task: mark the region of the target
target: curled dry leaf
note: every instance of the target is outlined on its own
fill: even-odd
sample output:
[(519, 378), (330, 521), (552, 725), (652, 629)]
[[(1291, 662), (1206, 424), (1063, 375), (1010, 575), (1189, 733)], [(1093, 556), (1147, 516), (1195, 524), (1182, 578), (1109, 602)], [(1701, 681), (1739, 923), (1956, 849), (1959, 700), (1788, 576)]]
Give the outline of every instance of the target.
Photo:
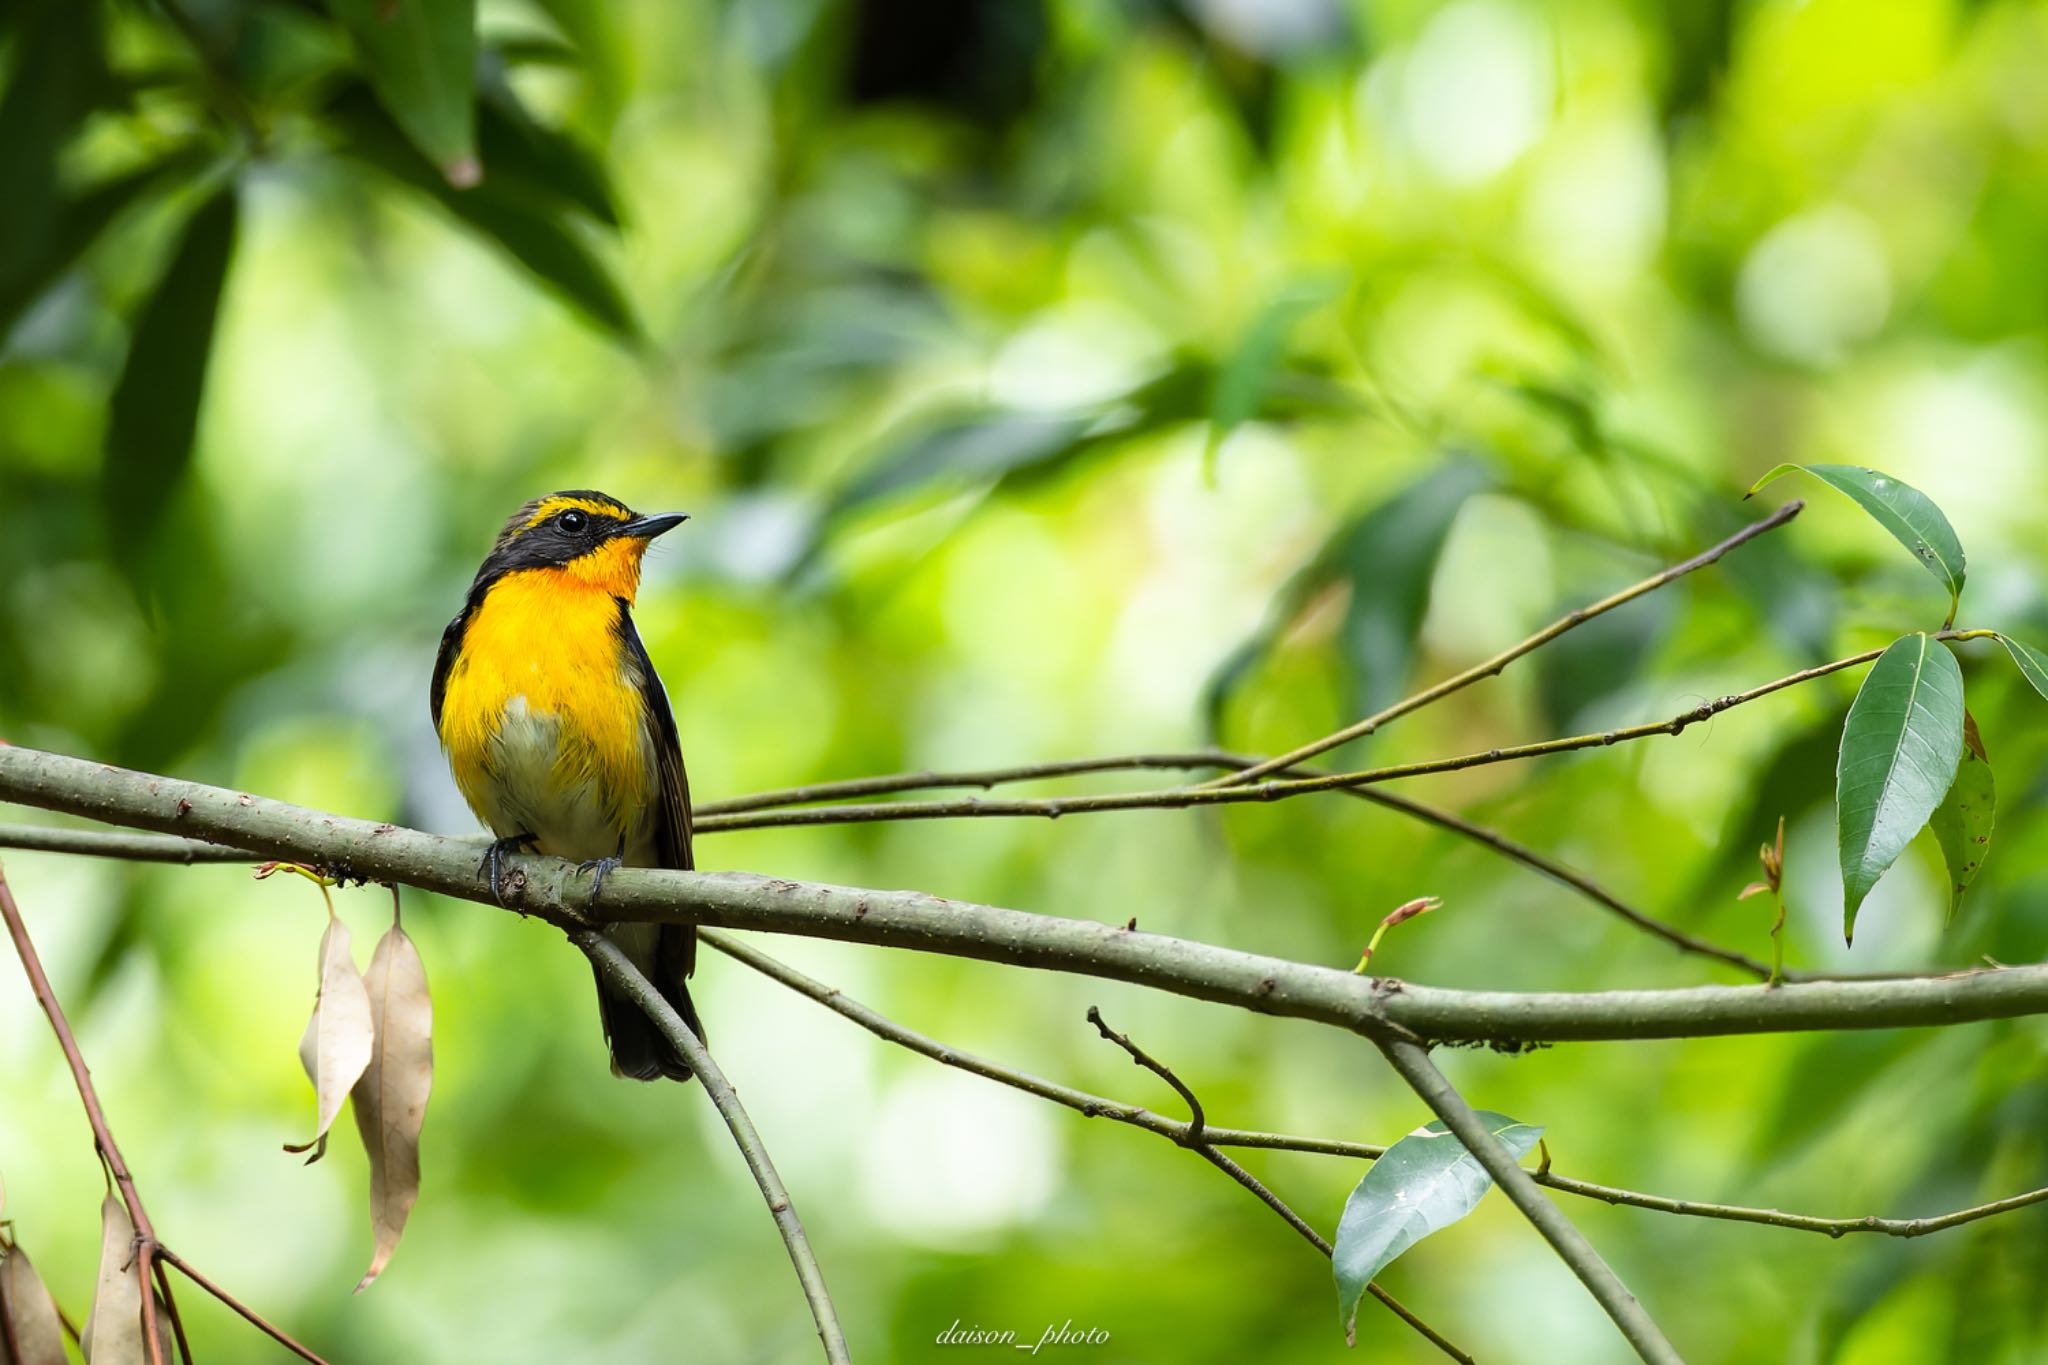
[(90, 1365), (143, 1365), (148, 1359), (142, 1326), (142, 1287), (136, 1265), (134, 1228), (126, 1209), (116, 1194), (109, 1192), (102, 1201), (102, 1248), (93, 1303), (81, 1341), (81, 1349)]
[(374, 1251), (369, 1268), (356, 1288), (359, 1293), (379, 1276), (393, 1254), (420, 1188), (419, 1140), (432, 1081), (431, 1002), (423, 965), (414, 943), (396, 922), (377, 944), (365, 980), (376, 1039), (368, 1064), (354, 1088), (354, 1116), (369, 1157)]
[(8, 1244), (0, 1252), (0, 1318), (5, 1318), (5, 1331), (0, 1333), (0, 1358), (6, 1358), (9, 1341), (14, 1347), (10, 1365), (67, 1365), (61, 1322), (55, 1302), (19, 1244)]
[(304, 1145), (287, 1145), (287, 1151), (313, 1150), (309, 1163), (324, 1154), (326, 1136), (350, 1091), (370, 1063), (375, 1031), (369, 997), (352, 957), (348, 929), (329, 908), (329, 922), (320, 944), (320, 985), (315, 1007), (300, 1043), (300, 1060), (315, 1088), (318, 1109), (315, 1135)]

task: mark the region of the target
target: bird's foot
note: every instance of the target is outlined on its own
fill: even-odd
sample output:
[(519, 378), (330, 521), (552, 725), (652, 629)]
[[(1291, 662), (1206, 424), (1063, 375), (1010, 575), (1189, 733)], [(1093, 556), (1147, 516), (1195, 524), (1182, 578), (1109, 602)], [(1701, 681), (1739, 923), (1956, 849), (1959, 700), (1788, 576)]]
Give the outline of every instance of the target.
[(494, 840), (487, 848), (478, 866), (478, 876), (490, 886), (495, 900), (500, 906), (504, 905), (503, 885), (501, 880), (503, 859), (508, 854), (530, 851), (537, 840), (532, 833), (523, 833)]
[(610, 872), (622, 866), (622, 858), (617, 855), (580, 862), (577, 866), (577, 872), (594, 874), (591, 894), (593, 904), (601, 894), (604, 881)]

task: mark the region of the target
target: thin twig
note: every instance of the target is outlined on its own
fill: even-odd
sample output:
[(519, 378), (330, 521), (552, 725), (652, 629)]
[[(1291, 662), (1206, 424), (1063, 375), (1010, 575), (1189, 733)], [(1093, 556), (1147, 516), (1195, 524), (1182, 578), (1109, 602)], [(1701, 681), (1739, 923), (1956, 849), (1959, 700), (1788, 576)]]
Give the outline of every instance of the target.
[(0, 909), (34, 995), (53, 1028), (71, 1071), (94, 1136), (96, 1148), (125, 1205), (135, 1233), (135, 1271), (140, 1285), (142, 1326), (150, 1365), (164, 1365), (162, 1341), (159, 1337), (152, 1269), (159, 1245), (133, 1179), (108, 1124), (87, 1067), (67, 1019), (41, 963), (4, 874), (0, 870)]
[[(1070, 814), (1265, 802), (1612, 745), (1662, 735), (1674, 736), (1719, 714), (1793, 686), (1877, 659), (1884, 650), (1874, 649), (1798, 671), (1747, 690), (1710, 701), (1661, 721), (1427, 760), (1295, 779), (1269, 779), (1233, 787), (1189, 786), (1134, 792), (1028, 799), (969, 798), (958, 800), (841, 805), (708, 816), (697, 825), (702, 831), (972, 817), (1024, 817), (1057, 818)], [(1987, 638), (1995, 631), (1938, 631), (1932, 638), (1948, 641)]]
[(2047, 1187), (1992, 1202), (1929, 1217), (1906, 1219), (1873, 1216), (1828, 1218), (1757, 1208), (1674, 1199), (1546, 1173), (1532, 1173), (1532, 1178), (1541, 1185), (1604, 1202), (1679, 1215), (1743, 1222), (1816, 1233), (1835, 1238), (1854, 1233), (1873, 1233), (1902, 1238), (1919, 1237), (2048, 1201)]
[(1572, 1222), (1548, 1199), (1432, 1061), (1423, 1046), (1390, 1033), (1376, 1040), (1396, 1071), (1443, 1122), (1580, 1279), (1647, 1365), (1683, 1365), (1682, 1358), (1643, 1308)]
[(193, 1365), (193, 1358), (182, 1317), (174, 1299), (165, 1267), (166, 1249), (159, 1244), (152, 1268), (157, 1286), (162, 1295), (164, 1304), (170, 1323), (179, 1358), (186, 1365)]
[(159, 1247), (159, 1258), (176, 1269), (201, 1289), (235, 1312), (252, 1325), (298, 1357), (315, 1365), (327, 1365), (324, 1359), (267, 1320), (215, 1283), (168, 1247)]
[(1102, 1017), (1098, 1007), (1090, 1005), (1085, 1016), (1104, 1039), (1113, 1043), (1125, 1051), (1134, 1063), (1156, 1075), (1172, 1087), (1191, 1111), (1186, 1135), (1183, 1139), (1184, 1145), (1196, 1146), (1203, 1145), (1206, 1117), (1200, 1102), (1191, 1089), (1170, 1069), (1142, 1050), (1125, 1035), (1111, 1030)]
[[(1262, 1199), (1326, 1256), (1330, 1248), (1317, 1232), (1233, 1160), (1213, 1150), (1222, 1145), (1310, 1152), (1324, 1150), (1316, 1140), (1250, 1130), (1218, 1128), (1205, 1124), (1198, 1134), (1193, 1124), (1018, 1071), (955, 1048), (905, 1026), (733, 936), (717, 930), (699, 930), (702, 942), (856, 1023), (877, 1036), (939, 1062), (1057, 1103), (1090, 1118), (1102, 1117), (1150, 1131), (1181, 1146), (1193, 1148), (1218, 1165)], [(1419, 1333), (1457, 1360), (1470, 1358), (1389, 1294), (1374, 1287), (1375, 1296)], [(1183, 1089), (1175, 1078), (1171, 1082), (1195, 1111), (1200, 1109), (1192, 1093)]]
[(1803, 509), (1803, 502), (1794, 499), (1763, 520), (1751, 524), (1706, 551), (1594, 603), (1571, 612), (1508, 649), (1479, 664), (1408, 697), (1379, 712), (1320, 739), (1213, 780), (1205, 785), (1219, 787), (1240, 785), (1299, 764), (1339, 746), (1371, 734), (1389, 722), (1427, 706), (1485, 678), (1499, 675), (1509, 664), (1592, 619), (1711, 564), (1748, 541), (1787, 523)]
[[(1153, 1058), (1128, 1037), (1109, 1028), (1097, 1007), (1090, 1005), (1086, 1016), (1103, 1038), (1119, 1046), (1134, 1063), (1155, 1074), (1171, 1086), (1189, 1108), (1191, 1114), (1181, 1141), (1262, 1201), (1327, 1258), (1334, 1256), (1331, 1244), (1265, 1184), (1206, 1138), (1206, 1116), (1197, 1096), (1169, 1067)], [(1471, 1357), (1446, 1339), (1375, 1282), (1369, 1282), (1366, 1290), (1446, 1354), (1470, 1365)]]
[(759, 1134), (733, 1088), (705, 1046), (666, 999), (609, 938), (591, 929), (571, 930), (569, 937), (591, 960), (608, 984), (633, 999), (682, 1055), (725, 1122), (762, 1193), (794, 1267), (830, 1365), (847, 1365), (850, 1355), (836, 1311), (803, 1224)]
[[(1141, 1107), (1059, 1084), (964, 1051), (909, 1028), (722, 930), (700, 930), (703, 942), (756, 971), (821, 1004), (881, 1038), (940, 1063), (1051, 1101), (1091, 1118), (1100, 1117), (1144, 1129), (1181, 1145), (1189, 1145), (1190, 1124)], [(1872, 1216), (1830, 1218), (1765, 1209), (1678, 1199), (1580, 1180), (1544, 1170), (1530, 1173), (1537, 1183), (1572, 1195), (1669, 1214), (1751, 1223), (1836, 1236), (1862, 1232), (1913, 1238), (2048, 1201), (2048, 1187), (1964, 1209), (1910, 1220)], [(1205, 1125), (1201, 1136), (1210, 1145), (1375, 1160), (1388, 1150), (1384, 1145), (1321, 1137)]]

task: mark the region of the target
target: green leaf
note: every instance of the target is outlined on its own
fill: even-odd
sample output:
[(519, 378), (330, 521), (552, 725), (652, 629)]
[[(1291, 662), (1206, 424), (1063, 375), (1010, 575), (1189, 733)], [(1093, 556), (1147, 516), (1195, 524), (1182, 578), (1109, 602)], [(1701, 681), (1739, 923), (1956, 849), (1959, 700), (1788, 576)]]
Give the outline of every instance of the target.
[(1995, 792), (1993, 772), (1974, 718), (1964, 711), (1964, 748), (1953, 785), (1930, 819), (1930, 826), (1943, 852), (1950, 879), (1949, 920), (1953, 920), (1988, 851), (1995, 823)]
[(1915, 633), (1895, 641), (1873, 665), (1848, 713), (1837, 765), (1838, 840), (1845, 897), (1845, 940), (1852, 941), (1855, 916), (1871, 889), (1925, 825), (1954, 782), (1963, 748), (1964, 706), (1961, 670), (1950, 651), (1926, 634)]
[(539, 203), (567, 203), (612, 228), (620, 225), (615, 196), (605, 169), (595, 154), (568, 134), (542, 125), (531, 117), (509, 86), (490, 87), (479, 107), (478, 135), (484, 175), (498, 190), (518, 192)]
[(477, 52), (475, 0), (327, 0), (328, 8), (353, 37), (363, 69), (378, 99), (411, 143), (454, 186), (469, 186), (478, 180), (474, 103)]
[(1757, 481), (1746, 496), (1751, 496), (1782, 475), (1797, 471), (1806, 471), (1854, 500), (1907, 548), (1950, 593), (1950, 610), (1945, 625), (1953, 622), (1966, 571), (1964, 550), (1944, 513), (1924, 494), (1897, 479), (1865, 467), (1828, 464), (1780, 464)]
[(341, 92), (329, 105), (330, 124), (343, 135), (343, 147), (353, 157), (434, 198), (451, 213), (485, 235), (573, 307), (629, 345), (643, 344), (645, 337), (620, 285), (581, 230), (582, 224), (565, 220), (563, 203), (537, 200), (512, 176), (504, 186), (490, 178), (468, 190), (452, 188), (399, 133), (385, 113), (359, 87)]
[(1455, 518), (1469, 498), (1493, 484), (1489, 467), (1471, 454), (1455, 455), (1381, 504), (1347, 520), (1283, 586), (1259, 631), (1233, 651), (1205, 684), (1205, 705), (1211, 736), (1221, 733), (1222, 710), (1237, 687), (1302, 612), (1333, 582), (1348, 581), (1351, 595), (1339, 633), (1351, 684), (1353, 708), (1363, 715), (1397, 699), (1408, 679), (1417, 635), (1427, 610), (1435, 568)]
[(132, 569), (189, 467), (219, 305), (236, 240), (239, 209), (232, 182), (202, 204), (187, 223), (163, 276), (138, 316), (122, 372), (111, 399), (100, 491), (107, 522), (120, 556)]
[[(1470, 1214), (1493, 1183), (1491, 1177), (1441, 1121), (1432, 1121), (1394, 1143), (1373, 1165), (1348, 1198), (1333, 1247), (1333, 1266), (1339, 1298), (1340, 1318), (1348, 1343), (1354, 1339), (1356, 1310), (1367, 1285), (1396, 1257), (1425, 1237)], [(1517, 1159), (1531, 1150), (1544, 1131), (1494, 1112), (1477, 1113), (1489, 1132)]]
[(0, 252), (0, 337), (6, 336), (23, 313), (68, 271), (122, 213), (159, 186), (196, 169), (202, 159), (190, 153), (176, 153), (140, 169), (104, 181), (58, 201), (54, 229), (40, 246), (12, 254)]
[(1998, 638), (2023, 676), (2041, 696), (2048, 699), (2048, 655), (2000, 632)]
[(1342, 282), (1329, 276), (1298, 281), (1282, 289), (1259, 313), (1217, 373), (1211, 391), (1209, 407), (1210, 433), (1204, 454), (1205, 468), (1211, 469), (1220, 446), (1236, 427), (1257, 415), (1275, 379), (1291, 331), (1302, 319), (1338, 295)]
[(70, 0), (29, 0), (0, 6), (0, 19), (10, 29), (8, 76), (0, 102), (0, 184), (6, 187), (6, 209), (0, 213), (0, 273), (12, 277), (20, 264), (62, 249), (60, 158), (108, 86), (99, 6)]

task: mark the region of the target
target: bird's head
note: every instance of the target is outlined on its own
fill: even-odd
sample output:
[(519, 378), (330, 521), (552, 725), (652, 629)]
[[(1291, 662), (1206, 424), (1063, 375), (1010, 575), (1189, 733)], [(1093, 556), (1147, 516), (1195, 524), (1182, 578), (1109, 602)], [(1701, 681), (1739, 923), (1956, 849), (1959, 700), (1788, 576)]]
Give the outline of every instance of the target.
[(687, 516), (677, 513), (642, 516), (607, 494), (589, 490), (572, 490), (549, 494), (526, 503), (507, 522), (478, 573), (478, 586), (513, 572), (542, 572), (560, 575), (566, 585), (580, 587), (632, 602), (638, 587), (642, 559), (651, 540), (682, 523)]

